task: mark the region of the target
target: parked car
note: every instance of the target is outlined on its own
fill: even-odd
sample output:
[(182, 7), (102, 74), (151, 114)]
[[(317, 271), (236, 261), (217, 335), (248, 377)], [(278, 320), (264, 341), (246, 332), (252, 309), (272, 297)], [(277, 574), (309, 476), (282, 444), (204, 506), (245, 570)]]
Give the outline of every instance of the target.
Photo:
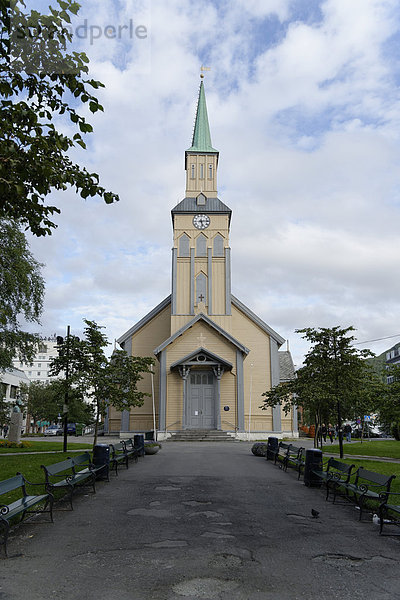
[(75, 435), (76, 433), (76, 424), (74, 423), (68, 423), (67, 426), (67, 434), (70, 435)]
[(44, 434), (46, 436), (59, 436), (63, 435), (63, 428), (58, 425), (52, 425), (45, 429)]

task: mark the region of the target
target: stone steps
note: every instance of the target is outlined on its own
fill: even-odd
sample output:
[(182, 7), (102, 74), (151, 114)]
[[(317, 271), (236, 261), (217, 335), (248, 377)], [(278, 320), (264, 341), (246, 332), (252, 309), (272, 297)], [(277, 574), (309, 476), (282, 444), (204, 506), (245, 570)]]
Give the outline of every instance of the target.
[(234, 437), (223, 431), (213, 430), (186, 430), (173, 433), (171, 437), (166, 441), (179, 442), (233, 442), (235, 441)]

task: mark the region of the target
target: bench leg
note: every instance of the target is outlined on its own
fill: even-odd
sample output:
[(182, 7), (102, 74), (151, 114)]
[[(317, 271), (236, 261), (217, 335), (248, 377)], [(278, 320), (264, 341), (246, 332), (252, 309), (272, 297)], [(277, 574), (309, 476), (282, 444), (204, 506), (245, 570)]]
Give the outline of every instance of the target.
[(9, 534), (10, 524), (6, 521), (1, 521), (0, 525), (1, 525), (4, 532), (3, 535), (3, 539), (2, 544), (4, 547), (4, 549), (5, 557), (8, 558), (7, 548), (8, 532)]

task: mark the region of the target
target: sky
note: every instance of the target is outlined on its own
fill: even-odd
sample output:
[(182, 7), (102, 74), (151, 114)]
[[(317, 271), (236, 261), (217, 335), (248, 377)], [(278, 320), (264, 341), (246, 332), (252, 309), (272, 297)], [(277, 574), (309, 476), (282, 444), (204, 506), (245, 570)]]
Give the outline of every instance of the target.
[[(40, 329), (31, 327), (44, 336), (65, 333), (67, 324), (79, 336), (85, 317), (99, 323), (113, 342), (171, 293), (172, 208), (183, 199), (185, 190), (184, 152), (191, 144), (201, 65), (207, 66), (205, 85), (212, 142), (219, 151), (218, 196), (233, 210), (230, 243), (232, 250), (232, 293), (289, 342), (295, 365), (300, 366), (310, 346), (294, 330), (306, 327), (354, 327), (359, 349), (368, 347), (378, 354), (400, 341), (400, 279), (398, 272), (400, 217), (400, 51), (400, 8), (397, 0), (155, 0), (151, 1), (84, 0), (78, 21), (73, 23), (76, 49), (84, 50), (90, 58), (90, 74), (107, 86), (97, 94), (105, 111), (88, 117), (95, 131), (86, 137), (87, 150), (76, 149), (71, 158), (100, 175), (102, 185), (120, 195), (120, 203), (106, 206), (100, 199), (83, 200), (71, 190), (52, 194), (48, 202), (62, 208), (53, 235), (45, 238), (28, 236), (34, 256), (45, 265), (46, 295)], [(64, 120), (57, 123), (62, 130), (73, 134), (72, 127)]]

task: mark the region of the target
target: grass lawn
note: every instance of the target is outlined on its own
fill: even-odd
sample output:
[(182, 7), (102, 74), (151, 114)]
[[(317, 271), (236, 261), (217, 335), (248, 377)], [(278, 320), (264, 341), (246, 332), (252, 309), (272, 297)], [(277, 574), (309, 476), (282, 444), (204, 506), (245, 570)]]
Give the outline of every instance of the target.
[[(49, 442), (45, 441), (29, 441), (29, 447), (23, 448), (4, 448), (0, 447), (0, 458), (3, 454), (12, 453), (35, 452), (52, 452), (57, 451), (62, 452), (63, 448), (63, 441), (54, 441)], [(67, 447), (68, 451), (83, 449), (88, 450), (92, 450), (92, 443), (89, 442), (85, 443), (86, 442), (77, 443), (69, 443)], [(56, 460), (52, 461), (56, 463)]]
[[(44, 472), (39, 465), (47, 465), (62, 461), (69, 456), (69, 453), (60, 453), (56, 455), (52, 454), (20, 455), (21, 456), (0, 456), (0, 480), (4, 480), (13, 477), (19, 472), (23, 474), (26, 478), (33, 483), (37, 483), (44, 482)], [(19, 497), (19, 492), (11, 492), (0, 497), (0, 502), (6, 504), (14, 500)], [(44, 487), (34, 486), (27, 486), (27, 493), (35, 495), (42, 494), (45, 490)]]
[(400, 464), (396, 463), (377, 461), (370, 460), (364, 459), (355, 459), (347, 458), (342, 461), (350, 464), (354, 464), (356, 468), (352, 471), (354, 471), (361, 466), (368, 470), (372, 471), (386, 475), (394, 475), (397, 477), (393, 481), (391, 485), (391, 491), (396, 492), (400, 492)]
[[(354, 442), (348, 443), (344, 442), (343, 447), (345, 455), (355, 455), (372, 456), (393, 458), (400, 459), (400, 441), (389, 440), (385, 441), (362, 442)], [(329, 453), (339, 453), (339, 445), (334, 444), (332, 445), (325, 445), (322, 450)]]

